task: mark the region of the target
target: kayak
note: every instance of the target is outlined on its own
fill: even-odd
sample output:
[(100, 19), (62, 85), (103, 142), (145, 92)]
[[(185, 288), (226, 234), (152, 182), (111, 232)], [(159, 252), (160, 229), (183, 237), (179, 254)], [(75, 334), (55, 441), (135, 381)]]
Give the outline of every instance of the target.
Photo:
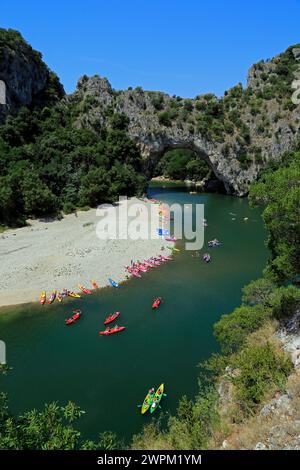
[(151, 388), (145, 398), (143, 402), (141, 410), (141, 414), (145, 414), (148, 409), (149, 409), (152, 404), (154, 397), (154, 388)]
[(159, 297), (155, 299), (154, 300), (152, 304), (152, 309), (157, 309), (160, 305), (162, 301), (163, 300)]
[(68, 325), (75, 323), (81, 316), (82, 313), (81, 310), (74, 310), (73, 313), (72, 317), (69, 318), (65, 320), (65, 324)]
[(120, 332), (126, 329), (124, 326), (118, 327), (120, 326), (116, 325), (112, 328), (108, 327), (103, 331), (101, 331), (100, 330), (99, 335), (109, 335)]
[(157, 390), (154, 397), (153, 401), (150, 408), (150, 413), (152, 414), (158, 407), (163, 395), (164, 389), (164, 384), (161, 384)]
[(110, 315), (105, 319), (104, 324), (105, 325), (106, 325), (112, 322), (117, 319), (120, 315), (120, 312), (115, 312), (115, 313)]
[(120, 287), (118, 283), (110, 278), (108, 280), (113, 287), (118, 288)]
[(60, 293), (58, 293), (57, 296), (57, 300), (58, 302), (62, 302), (63, 298), (62, 294)]
[(207, 263), (209, 263), (211, 261), (211, 257), (210, 255), (206, 253), (206, 254), (203, 255), (203, 260)]
[(180, 250), (180, 249), (173, 247), (171, 247), (167, 246), (167, 248), (173, 251), (175, 251), (179, 252)]
[(78, 288), (85, 294), (90, 294), (92, 293), (91, 290), (90, 290), (86, 288), (80, 284), (78, 284)]
[(41, 305), (44, 305), (46, 301), (46, 292), (44, 291), (40, 294), (39, 301)]
[(91, 283), (94, 289), (99, 289), (99, 287), (95, 280), (91, 280)]
[(77, 293), (70, 291), (68, 291), (68, 296), (74, 298), (81, 298), (81, 295)]
[(177, 240), (177, 238), (175, 237), (166, 237), (165, 240), (171, 242), (176, 242)]
[(129, 271), (132, 275), (138, 278), (139, 278), (143, 277), (137, 272), (139, 271), (133, 270), (131, 271)]
[(54, 301), (56, 297), (57, 291), (55, 290), (53, 290), (51, 295), (49, 299), (48, 300), (48, 304), (52, 304)]

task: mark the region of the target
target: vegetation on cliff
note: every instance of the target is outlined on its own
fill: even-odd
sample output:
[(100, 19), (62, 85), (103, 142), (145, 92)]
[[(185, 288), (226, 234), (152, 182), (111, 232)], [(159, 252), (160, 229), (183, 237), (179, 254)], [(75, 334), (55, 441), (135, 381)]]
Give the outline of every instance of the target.
[(84, 206), (94, 206), (101, 203), (116, 201), (121, 193), (128, 196), (143, 193), (147, 181), (141, 174), (141, 156), (135, 144), (131, 141), (123, 127), (125, 123), (114, 113), (110, 128), (104, 130), (98, 135), (90, 130), (74, 128), (72, 118), (72, 108), (62, 104), (54, 108), (36, 109), (32, 112), (24, 107), (15, 117), (9, 116), (0, 128), (0, 223), (10, 225), (24, 225), (26, 217), (40, 217), (49, 214), (56, 214), (61, 210), (67, 213)]
[[(263, 278), (253, 281), (243, 288), (242, 305), (229, 314), (223, 315), (214, 327), (214, 332), (221, 348), (221, 353), (213, 355), (207, 362), (201, 365), (201, 374), (199, 379), (200, 393), (192, 402), (184, 396), (179, 405), (176, 417), (171, 417), (168, 421), (167, 427), (162, 428), (160, 420), (146, 426), (141, 434), (134, 436), (132, 446), (136, 449), (198, 449), (219, 447), (222, 441), (230, 432), (231, 426), (244, 421), (255, 414), (265, 400), (272, 397), (276, 391), (284, 390), (286, 381), (292, 371), (292, 365), (290, 359), (278, 346), (274, 338), (274, 324), (292, 316), (300, 306), (300, 293), (299, 288), (290, 283), (299, 276), (299, 251), (300, 247), (299, 232), (300, 211), (299, 204), (299, 150), (283, 156), (278, 168), (263, 174), (260, 181), (253, 185), (250, 192), (250, 201), (265, 204), (263, 216), (269, 233), (270, 259)], [(226, 395), (224, 404), (221, 397), (223, 388), (230, 391), (230, 401)]]

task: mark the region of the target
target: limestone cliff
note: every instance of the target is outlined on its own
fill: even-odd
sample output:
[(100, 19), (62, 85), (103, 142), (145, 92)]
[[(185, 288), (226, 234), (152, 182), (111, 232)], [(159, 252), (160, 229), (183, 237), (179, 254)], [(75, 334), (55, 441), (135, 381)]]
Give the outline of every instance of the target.
[(25, 106), (31, 107), (35, 105), (48, 106), (60, 101), (60, 105), (69, 107), (74, 118), (74, 126), (92, 128), (96, 133), (111, 125), (111, 116), (115, 113), (123, 114), (128, 118), (128, 133), (137, 143), (144, 158), (144, 171), (150, 177), (157, 162), (166, 150), (181, 147), (193, 150), (209, 164), (217, 178), (223, 182), (227, 192), (242, 195), (246, 194), (250, 184), (270, 160), (278, 159), (282, 153), (291, 148), (299, 138), (300, 122), (300, 99), (292, 100), (295, 84), (300, 76), (300, 58), (299, 47), (293, 46), (271, 60), (260, 62), (250, 67), (247, 85), (244, 89), (240, 84), (227, 91), (223, 97), (219, 98), (212, 94), (199, 95), (191, 100), (154, 91), (145, 91), (140, 87), (123, 91), (117, 91), (113, 89), (107, 79), (96, 76), (90, 77), (84, 76), (79, 80), (76, 91), (72, 94), (64, 97), (64, 92), (56, 75), (51, 72), (41, 58), (41, 54), (33, 49), (17, 31), (0, 29), (0, 103), (5, 100), (6, 104), (0, 104), (0, 118)]
[(296, 47), (290, 47), (286, 52), (269, 61), (263, 61), (251, 67), (248, 74), (248, 82), (245, 90), (240, 84), (230, 90), (220, 99), (211, 94), (201, 95), (191, 99), (184, 99), (159, 92), (145, 91), (140, 88), (117, 91), (112, 88), (107, 79), (96, 76), (90, 77), (84, 76), (79, 80), (76, 91), (67, 98), (68, 102), (81, 108), (75, 125), (93, 128), (97, 131), (101, 128), (109, 125), (109, 117), (112, 112), (123, 113), (129, 118), (129, 134), (137, 142), (145, 159), (145, 168), (149, 175), (160, 156), (170, 148), (182, 147), (192, 149), (209, 163), (215, 174), (224, 184), (228, 192), (242, 195), (246, 193), (250, 184), (269, 160), (276, 159), (299, 139), (300, 121), (300, 105), (292, 102), (293, 89), (292, 84), (300, 72), (300, 62)]
[(11, 30), (0, 29), (0, 71), (1, 91), (2, 100), (0, 106), (0, 118), (11, 112), (15, 112), (23, 106), (31, 106), (35, 104), (39, 104), (43, 105), (55, 102), (63, 96), (64, 92), (63, 88), (55, 74), (49, 70), (47, 66), (42, 60), (42, 55), (31, 47), (22, 37), (17, 31)]

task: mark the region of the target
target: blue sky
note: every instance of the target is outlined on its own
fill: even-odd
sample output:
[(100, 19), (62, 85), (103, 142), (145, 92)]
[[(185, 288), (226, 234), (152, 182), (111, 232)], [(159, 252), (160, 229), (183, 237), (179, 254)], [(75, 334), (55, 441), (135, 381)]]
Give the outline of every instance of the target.
[(220, 96), (227, 89), (239, 82), (245, 83), (247, 70), (251, 64), (263, 58), (269, 58), (284, 50), (290, 45), (300, 42), (300, 0), (253, 0), (249, 1), (235, 0), (105, 0), (87, 0), (83, 1), (69, 0), (0, 0), (0, 27), (18, 29), (34, 48), (42, 52), (45, 61), (59, 76), (67, 92), (73, 91), (80, 76), (84, 74), (106, 76), (116, 89), (139, 86), (151, 90), (160, 90), (185, 97), (192, 97), (203, 92), (213, 92)]

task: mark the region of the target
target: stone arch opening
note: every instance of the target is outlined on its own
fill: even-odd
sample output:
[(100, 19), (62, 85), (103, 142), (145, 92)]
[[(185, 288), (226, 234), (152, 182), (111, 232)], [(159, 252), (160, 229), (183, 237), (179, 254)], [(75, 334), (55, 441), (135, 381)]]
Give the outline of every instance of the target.
[[(148, 163), (147, 171), (150, 178), (163, 176), (172, 179), (184, 180), (189, 183), (196, 186), (204, 191), (226, 193), (231, 191), (226, 185), (214, 167), (206, 152), (198, 148), (192, 143), (181, 143), (171, 143), (156, 151), (152, 151), (147, 159)], [(185, 168), (181, 168), (181, 163), (185, 164), (185, 159), (179, 157), (185, 153), (187, 156)], [(174, 154), (174, 161), (171, 159)], [(164, 169), (166, 174), (158, 174), (164, 173)], [(170, 169), (174, 171), (169, 171)]]

